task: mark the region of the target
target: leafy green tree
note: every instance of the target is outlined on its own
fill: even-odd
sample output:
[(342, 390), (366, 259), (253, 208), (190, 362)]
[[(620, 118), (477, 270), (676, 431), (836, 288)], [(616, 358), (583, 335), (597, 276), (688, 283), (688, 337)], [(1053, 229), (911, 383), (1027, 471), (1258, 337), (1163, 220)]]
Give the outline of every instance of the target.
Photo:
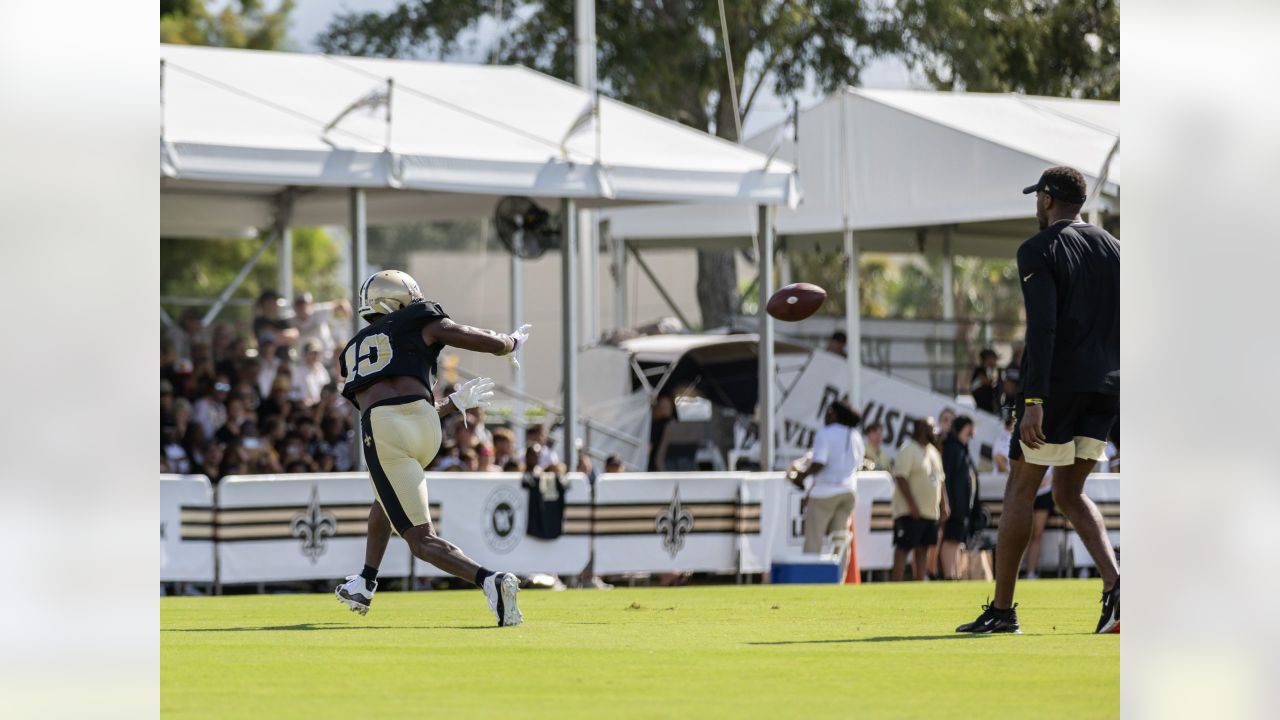
[(1017, 92), (1030, 94), (1118, 100), (1120, 95), (1120, 24), (1118, 0), (898, 0), (899, 28), (906, 47), (906, 56), (920, 68), (935, 88), (988, 92)]
[[(234, 239), (202, 240), (161, 238), (160, 270), (161, 296), (215, 298), (228, 286), (235, 275), (262, 243), (256, 239)], [(319, 228), (293, 229), (293, 280), (295, 292), (310, 291), (320, 300), (347, 297), (348, 291), (336, 276), (343, 257), (337, 245), (329, 235)], [(254, 300), (263, 290), (276, 289), (278, 244), (272, 243), (231, 298), (241, 300)], [(232, 305), (223, 310), (219, 317), (224, 319), (247, 318), (250, 310), (242, 305)], [(179, 305), (161, 303), (173, 316), (182, 311)]]
[(289, 16), (294, 7), (294, 0), (282, 0), (276, 10), (268, 11), (261, 0), (240, 0), (228, 3), (219, 13), (211, 13), (205, 0), (160, 0), (160, 40), (165, 43), (265, 50), (283, 50)]
[[(690, 0), (686, 2), (630, 2), (603, 0), (596, 5), (599, 80), (603, 92), (628, 103), (731, 140), (738, 140), (733, 100), (736, 93), (740, 115), (751, 113), (762, 89), (770, 85), (780, 96), (792, 93), (812, 77), (824, 91), (857, 82), (860, 70), (871, 57), (898, 48), (898, 38), (880, 4), (849, 0), (724, 0), (734, 77), (731, 86), (725, 63), (718, 3), (713, 0)], [(401, 2), (389, 12), (353, 12), (338, 16), (317, 42), (327, 52), (355, 55), (446, 58), (458, 51), (468, 32), (501, 10), (510, 23), (510, 36), (491, 52), (493, 61), (523, 64), (564, 79), (574, 78), (574, 0), (439, 0)], [(735, 309), (739, 288), (731, 250), (699, 250), (697, 292), (704, 326), (727, 324)]]

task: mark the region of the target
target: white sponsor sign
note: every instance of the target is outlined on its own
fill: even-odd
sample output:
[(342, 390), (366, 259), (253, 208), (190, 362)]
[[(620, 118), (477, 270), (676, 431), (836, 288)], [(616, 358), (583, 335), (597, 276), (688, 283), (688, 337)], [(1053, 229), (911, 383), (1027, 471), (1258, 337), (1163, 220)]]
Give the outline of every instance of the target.
[[(862, 426), (879, 421), (885, 428), (884, 445), (892, 454), (910, 434), (913, 420), (924, 417), (937, 417), (945, 409), (972, 417), (975, 422), (975, 436), (969, 447), (975, 462), (989, 456), (1003, 429), (999, 418), (991, 414), (960, 406), (953, 399), (870, 368), (862, 367), (861, 399)], [(825, 410), (833, 399), (848, 399), (847, 367), (845, 358), (817, 349), (799, 366), (785, 368), (779, 363), (778, 381), (780, 398), (776, 418), (778, 469), (812, 447), (814, 434), (822, 427)], [(755, 445), (752, 437), (739, 450), (748, 450)]]
[(769, 538), (776, 530), (776, 513), (769, 513), (769, 490), (761, 480), (749, 480), (744, 473), (625, 473), (602, 477), (598, 483), (595, 513), (595, 571), (600, 574), (692, 571), (732, 572), (740, 568), (763, 572), (770, 560)]
[(160, 581), (165, 582), (214, 582), (214, 544), (212, 540), (213, 492), (209, 481), (204, 475), (160, 475)]
[[(367, 519), (374, 495), (367, 475), (357, 473), (238, 476), (224, 478), (219, 487), (217, 527), (221, 582), (232, 583), (333, 579), (359, 572), (364, 563)], [(381, 565), (380, 576), (401, 577), (409, 574), (408, 545), (393, 535)]]
[[(590, 489), (585, 477), (575, 473), (567, 476), (564, 497), (566, 508), (564, 524), (560, 538), (542, 539), (528, 535), (529, 494), (522, 484), (522, 475), (513, 473), (437, 473), (428, 475), (428, 488), (431, 504), (439, 506), (439, 534), (454, 544), (480, 565), (493, 569), (523, 574), (544, 573), (560, 575), (576, 575), (588, 565), (590, 550), (589, 521)], [(416, 575), (438, 577), (448, 574), (416, 558)]]

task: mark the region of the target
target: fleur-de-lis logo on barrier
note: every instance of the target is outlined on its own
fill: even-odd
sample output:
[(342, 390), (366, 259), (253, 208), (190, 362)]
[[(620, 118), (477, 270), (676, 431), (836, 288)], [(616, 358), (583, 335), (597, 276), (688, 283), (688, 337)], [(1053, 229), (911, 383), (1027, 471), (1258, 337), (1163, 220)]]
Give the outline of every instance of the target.
[(335, 535), (337, 528), (336, 516), (322, 510), (318, 494), (318, 488), (313, 485), (311, 498), (306, 512), (295, 515), (291, 522), (291, 536), (302, 539), (302, 552), (314, 565), (326, 550), (325, 538)]
[(670, 505), (657, 516), (655, 522), (655, 531), (662, 536), (663, 547), (674, 558), (683, 547), (686, 534), (692, 530), (694, 525), (694, 518), (692, 514), (682, 508), (679, 497), (677, 484)]

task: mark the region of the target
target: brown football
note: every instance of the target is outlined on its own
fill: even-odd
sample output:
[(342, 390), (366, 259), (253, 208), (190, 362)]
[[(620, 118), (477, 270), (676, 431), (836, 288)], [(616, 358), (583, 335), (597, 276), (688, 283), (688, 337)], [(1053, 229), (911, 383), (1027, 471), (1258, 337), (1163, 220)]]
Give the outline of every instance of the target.
[(794, 283), (781, 288), (769, 298), (766, 309), (770, 315), (779, 320), (791, 322), (800, 321), (814, 314), (825, 301), (827, 294), (823, 288), (809, 283)]

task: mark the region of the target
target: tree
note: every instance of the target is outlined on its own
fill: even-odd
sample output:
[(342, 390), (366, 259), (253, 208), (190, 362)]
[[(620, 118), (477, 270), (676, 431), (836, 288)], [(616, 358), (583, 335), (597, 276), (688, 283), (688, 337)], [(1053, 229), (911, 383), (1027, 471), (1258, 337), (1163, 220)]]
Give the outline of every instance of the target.
[(274, 12), (266, 11), (262, 0), (240, 0), (234, 3), (228, 2), (221, 12), (212, 15), (204, 0), (160, 0), (160, 40), (165, 43), (265, 50), (279, 50), (283, 48), (288, 17), (294, 6), (294, 0), (282, 0)]
[[(262, 0), (237, 0), (213, 15), (203, 0), (162, 0), (160, 4), (161, 42), (270, 50), (282, 49), (287, 21), (295, 0), (281, 0), (275, 11), (267, 11)], [(161, 238), (161, 296), (212, 298), (220, 294), (260, 244), (261, 240), (228, 238), (213, 241)], [(296, 228), (292, 230), (294, 286), (297, 291), (310, 291), (322, 299), (345, 297), (348, 291), (334, 278), (341, 258), (338, 247), (324, 231), (318, 228)], [(278, 245), (273, 243), (234, 295), (233, 299), (254, 299), (264, 289), (275, 289)], [(248, 311), (244, 308), (228, 307), (220, 317), (247, 317)], [(179, 312), (179, 306), (169, 305), (165, 307), (172, 313)]]
[[(761, 90), (770, 84), (777, 95), (791, 94), (811, 78), (825, 91), (857, 82), (861, 67), (872, 57), (899, 47), (888, 16), (877, 4), (851, 0), (723, 0), (734, 74), (732, 87), (726, 68), (718, 3), (713, 0), (623, 2), (607, 0), (596, 4), (600, 90), (622, 101), (731, 140), (739, 140), (733, 98), (742, 117), (751, 112)], [(457, 52), (468, 32), (504, 8), (513, 25), (509, 37), (489, 54), (498, 62), (523, 64), (564, 79), (574, 78), (574, 0), (438, 0), (401, 2), (389, 12), (348, 13), (338, 16), (317, 42), (327, 52), (355, 55), (448, 57)], [(698, 250), (697, 293), (704, 327), (728, 324), (735, 309), (739, 289), (731, 250)]]
[(1015, 92), (1039, 95), (1119, 100), (1120, 25), (1118, 0), (898, 0), (899, 28), (909, 57), (936, 88), (986, 92)]
[[(260, 245), (261, 240), (232, 238), (213, 240), (161, 238), (160, 271), (162, 296), (212, 298), (220, 294), (230, 283), (234, 276)], [(348, 290), (335, 277), (341, 261), (341, 253), (329, 235), (319, 228), (299, 228), (292, 230), (294, 287), (295, 292), (310, 291), (320, 300), (348, 297)], [(231, 298), (241, 300), (254, 300), (263, 290), (276, 289), (278, 244), (273, 242)], [(220, 318), (247, 318), (250, 312), (242, 306), (225, 308)], [(178, 305), (163, 305), (172, 315), (180, 311)]]

